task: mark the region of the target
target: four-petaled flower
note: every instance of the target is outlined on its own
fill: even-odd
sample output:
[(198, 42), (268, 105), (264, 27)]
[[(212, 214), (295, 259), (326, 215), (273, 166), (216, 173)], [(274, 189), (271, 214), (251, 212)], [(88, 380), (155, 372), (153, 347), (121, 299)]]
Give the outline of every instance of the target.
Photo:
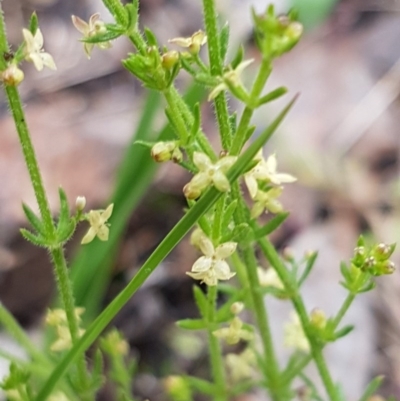
[[(215, 99), (220, 93), (230, 88), (236, 92), (235, 88), (242, 88), (242, 92), (244, 93), (246, 92), (243, 86), (241, 79), (241, 75), (244, 69), (248, 67), (255, 59), (250, 59), (242, 62), (234, 69), (231, 69), (223, 74), (222, 79), (220, 78), (221, 82), (211, 91), (208, 97), (208, 101)], [(239, 93), (239, 97), (241, 97)]]
[(215, 248), (210, 240), (204, 236), (199, 243), (200, 248), (204, 256), (200, 257), (192, 266), (191, 272), (185, 273), (196, 280), (200, 280), (206, 284), (206, 285), (213, 286), (217, 285), (218, 280), (228, 280), (236, 274), (231, 272), (228, 263), (224, 260), (235, 252), (237, 244), (234, 242), (228, 242), (221, 244)]
[(193, 55), (197, 55), (199, 53), (201, 46), (205, 44), (207, 41), (207, 37), (203, 31), (200, 30), (196, 32), (189, 38), (185, 38), (181, 37), (171, 39), (167, 42), (174, 44), (175, 44), (181, 47), (188, 48), (189, 52)]
[(258, 161), (257, 165), (247, 173), (246, 173), (244, 177), (246, 185), (249, 191), (251, 198), (255, 199), (258, 189), (258, 181), (260, 181), (271, 184), (276, 185), (280, 185), (284, 183), (288, 183), (295, 182), (296, 178), (289, 174), (277, 172), (277, 162), (275, 154), (270, 155), (267, 160), (263, 159), (262, 150), (260, 150), (256, 156), (254, 160)]
[(294, 348), (304, 352), (310, 352), (310, 345), (308, 340), (305, 334), (299, 317), (296, 312), (292, 311), (289, 322), (285, 323), (284, 328), (284, 346)]
[(232, 345), (237, 344), (241, 340), (249, 341), (253, 339), (253, 333), (247, 330), (243, 329), (243, 321), (238, 317), (234, 317), (229, 326), (213, 331), (213, 335), (217, 337), (226, 340), (227, 344)]
[(111, 215), (113, 210), (113, 204), (110, 204), (106, 210), (93, 210), (89, 212), (87, 218), (89, 222), (90, 226), (88, 231), (82, 240), (80, 244), (86, 244), (92, 241), (96, 236), (102, 241), (107, 241), (109, 236), (109, 230), (107, 222)]
[(210, 158), (202, 152), (194, 152), (193, 161), (199, 171), (183, 189), (186, 198), (191, 199), (197, 199), (201, 194), (210, 184), (214, 184), (217, 189), (222, 192), (226, 192), (230, 190), (230, 184), (225, 174), (236, 161), (236, 156), (225, 156), (218, 160), (215, 164), (211, 162)]
[(275, 270), (276, 269), (270, 268), (266, 270), (260, 267), (257, 268), (257, 273), (260, 285), (264, 287), (273, 287), (282, 290), (284, 289), (284, 285), (277, 274)]
[[(100, 16), (100, 13), (94, 13), (90, 18), (88, 23), (75, 15), (71, 16), (73, 24), (77, 30), (83, 34), (83, 39), (89, 38), (102, 33), (106, 33), (107, 29), (103, 21), (99, 20)], [(89, 60), (90, 59), (92, 50), (96, 44), (100, 49), (107, 49), (111, 47), (111, 42), (105, 41), (106, 42), (94, 43), (90, 43), (84, 42), (84, 50)]]
[(43, 35), (38, 27), (34, 36), (28, 29), (23, 29), (23, 35), (25, 43), (25, 60), (32, 62), (37, 70), (40, 71), (46, 66), (52, 70), (56, 70), (56, 66), (52, 57), (49, 53), (44, 52), (43, 47)]
[(266, 213), (270, 212), (275, 214), (283, 211), (283, 207), (277, 198), (280, 196), (283, 190), (283, 187), (276, 187), (266, 191), (258, 190), (256, 195), (254, 199), (255, 202), (251, 210), (251, 218), (257, 218), (263, 213), (264, 209)]

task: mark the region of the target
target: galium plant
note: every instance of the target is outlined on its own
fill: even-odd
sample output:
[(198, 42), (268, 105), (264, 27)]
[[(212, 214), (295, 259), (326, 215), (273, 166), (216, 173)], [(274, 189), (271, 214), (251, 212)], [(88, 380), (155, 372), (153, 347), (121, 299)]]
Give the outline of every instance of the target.
[[(53, 341), (41, 349), (37, 348), (6, 309), (0, 305), (0, 322), (26, 351), (29, 358), (25, 362), (2, 351), (2, 355), (11, 361), (9, 375), (0, 383), (9, 400), (34, 401), (94, 400), (105, 380), (104, 358), (108, 358), (108, 375), (115, 385), (116, 400), (133, 400), (132, 381), (137, 366), (129, 360), (129, 346), (118, 331), (103, 332), (116, 314), (185, 235), (192, 229), (191, 244), (202, 254), (186, 272), (193, 281), (193, 293), (200, 317), (176, 322), (182, 329), (205, 332), (208, 341), (210, 370), (208, 377), (172, 376), (164, 380), (166, 391), (173, 400), (191, 401), (199, 393), (217, 401), (225, 401), (256, 388), (264, 389), (272, 401), (284, 401), (296, 398), (294, 379), (301, 379), (308, 390), (309, 400), (345, 401), (341, 386), (332, 379), (324, 353), (324, 347), (350, 333), (353, 326), (342, 326), (342, 318), (358, 295), (373, 289), (376, 277), (393, 273), (394, 265), (390, 258), (395, 248), (393, 244), (369, 244), (360, 236), (353, 258), (341, 266), (342, 283), (349, 293), (335, 315), (327, 317), (321, 309), (307, 310), (300, 291), (314, 265), (318, 253), (308, 253), (301, 262), (280, 255), (267, 237), (284, 222), (288, 215), (279, 199), (286, 185), (297, 180), (291, 174), (279, 172), (276, 154), (264, 155), (262, 149), (290, 109), (295, 99), (291, 100), (270, 125), (253, 141), (254, 126), (250, 123), (254, 111), (286, 93), (284, 86), (264, 94), (264, 88), (272, 69), (274, 60), (295, 46), (303, 32), (294, 12), (278, 16), (271, 5), (261, 14), (253, 13), (255, 37), (261, 61), (253, 83), (249, 89), (240, 78), (247, 68), (255, 68), (254, 60), (245, 58), (245, 51), (241, 46), (232, 59), (227, 59), (229, 40), (229, 25), (219, 27), (214, 0), (203, 0), (204, 27), (186, 38), (172, 38), (162, 46), (150, 29), (140, 30), (138, 25), (139, 1), (134, 0), (124, 5), (118, 0), (102, 0), (114, 19), (114, 23), (104, 23), (97, 12), (86, 22), (78, 16), (72, 16), (72, 22), (82, 36), (83, 49), (89, 59), (93, 51), (108, 49), (119, 36), (126, 36), (132, 44), (132, 51), (121, 63), (147, 88), (160, 93), (165, 103), (165, 112), (172, 135), (163, 135), (153, 143), (143, 136), (138, 141), (157, 163), (174, 162), (190, 172), (192, 177), (182, 189), (188, 207), (183, 217), (163, 240), (124, 290), (93, 320), (84, 320), (85, 304), (75, 302), (74, 293), (79, 287), (78, 275), (70, 276), (63, 249), (81, 222), (89, 223), (88, 230), (80, 242), (84, 245), (98, 241), (107, 248), (113, 218), (121, 222), (122, 195), (102, 210), (85, 211), (87, 199), (78, 196), (72, 214), (66, 194), (60, 187), (60, 213), (54, 220), (49, 206), (18, 89), (24, 78), (23, 62), (31, 62), (39, 72), (44, 68), (57, 69), (54, 60), (43, 48), (44, 42), (36, 14), (32, 15), (28, 28), (22, 28), (23, 41), (16, 51), (11, 50), (7, 41), (3, 16), (0, 16), (0, 75), (36, 197), (39, 214), (23, 203), (23, 209), (32, 229), (20, 230), (25, 239), (48, 250), (53, 265), (60, 298), (59, 308), (47, 311), (46, 326), (53, 330)], [(183, 70), (208, 91), (208, 101), (213, 104), (220, 138), (220, 149), (212, 147), (203, 129), (199, 103), (187, 102), (175, 87), (175, 79)], [(293, 320), (285, 325), (286, 343), (295, 350), (285, 367), (279, 363), (271, 332), (266, 296), (289, 300), (293, 305)], [(315, 363), (324, 389), (323, 396), (304, 372), (305, 366)], [(378, 377), (368, 385), (360, 400), (367, 400), (378, 388), (382, 378)], [(226, 101), (231, 96), (244, 105), (241, 113), (231, 112)], [(260, 250), (270, 264), (267, 270), (261, 267), (257, 257)], [(89, 362), (84, 352), (94, 343), (98, 345)], [(219, 292), (225, 292), (224, 304), (217, 304)], [(251, 322), (244, 321), (244, 309), (252, 315)], [(271, 216), (266, 224), (261, 223), (260, 215)], [(231, 346), (241, 343), (239, 353)]]

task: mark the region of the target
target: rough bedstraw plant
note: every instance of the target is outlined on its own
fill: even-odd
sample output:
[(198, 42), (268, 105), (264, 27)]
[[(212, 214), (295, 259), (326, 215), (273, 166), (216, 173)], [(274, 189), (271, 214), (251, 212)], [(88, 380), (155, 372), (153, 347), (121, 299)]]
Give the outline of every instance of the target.
[[(25, 78), (19, 64), (31, 61), (39, 72), (44, 68), (57, 69), (54, 60), (43, 48), (43, 38), (36, 15), (32, 15), (29, 27), (22, 30), (24, 42), (12, 53), (7, 41), (2, 13), (0, 17), (0, 68), (2, 80), (38, 204), (39, 215), (24, 204), (23, 209), (32, 228), (20, 232), (28, 241), (47, 249), (52, 260), (61, 302), (60, 308), (48, 311), (46, 325), (54, 328), (53, 341), (43, 349), (36, 348), (5, 308), (0, 306), (0, 322), (28, 353), (28, 361), (23, 361), (2, 351), (2, 355), (11, 361), (9, 374), (1, 383), (9, 400), (37, 401), (94, 400), (104, 381), (103, 358), (108, 357), (108, 375), (114, 383), (117, 400), (134, 400), (131, 390), (135, 364), (127, 360), (129, 345), (116, 330), (102, 333), (112, 319), (160, 263), (192, 228), (191, 243), (202, 254), (187, 273), (195, 281), (193, 291), (200, 318), (178, 321), (180, 328), (206, 331), (209, 349), (210, 373), (208, 377), (172, 376), (165, 380), (166, 390), (173, 400), (191, 401), (198, 392), (217, 401), (224, 401), (257, 388), (263, 388), (274, 401), (290, 400), (296, 396), (293, 380), (300, 378), (307, 388), (307, 399), (341, 401), (346, 399), (339, 384), (334, 382), (323, 353), (324, 347), (349, 333), (353, 327), (341, 327), (341, 321), (356, 296), (374, 288), (374, 277), (392, 273), (395, 267), (390, 260), (395, 245), (368, 244), (361, 236), (351, 261), (342, 264), (343, 285), (349, 294), (334, 316), (328, 317), (319, 309), (308, 311), (299, 290), (313, 267), (317, 253), (308, 253), (301, 262), (280, 256), (268, 238), (269, 234), (279, 227), (288, 215), (279, 200), (284, 184), (296, 181), (293, 176), (278, 171), (276, 155), (263, 156), (262, 149), (293, 104), (294, 98), (267, 128), (252, 142), (253, 127), (251, 121), (254, 110), (285, 94), (287, 89), (281, 87), (263, 95), (263, 90), (271, 71), (274, 59), (291, 49), (299, 40), (303, 30), (294, 13), (277, 16), (272, 5), (261, 15), (253, 14), (255, 37), (262, 58), (250, 90), (241, 82), (241, 74), (254, 60), (244, 60), (244, 50), (240, 47), (232, 60), (226, 60), (229, 38), (229, 25), (219, 27), (214, 0), (203, 0), (204, 28), (187, 38), (171, 38), (168, 45), (160, 46), (154, 34), (148, 28), (141, 32), (138, 27), (138, 0), (123, 5), (119, 0), (103, 0), (115, 23), (105, 24), (96, 13), (86, 22), (74, 15), (71, 21), (81, 33), (84, 50), (89, 59), (93, 48), (108, 49), (114, 39), (124, 35), (131, 41), (134, 50), (122, 62), (126, 69), (138, 78), (144, 86), (160, 93), (166, 102), (165, 114), (176, 136), (172, 139), (152, 143), (143, 139), (137, 143), (148, 147), (155, 162), (173, 161), (194, 175), (182, 190), (189, 207), (182, 218), (160, 244), (123, 291), (85, 329), (81, 320), (84, 309), (76, 305), (63, 248), (72, 236), (78, 223), (86, 220), (90, 227), (81, 242), (107, 241), (109, 236), (109, 220), (113, 212), (113, 203), (102, 210), (85, 211), (86, 199), (80, 196), (76, 201), (75, 212), (71, 214), (66, 193), (60, 188), (60, 214), (53, 220), (17, 87)], [(182, 69), (208, 90), (208, 100), (214, 107), (221, 145), (216, 153), (203, 131), (199, 103), (190, 108), (173, 84)], [(266, 294), (291, 301), (294, 308), (293, 321), (285, 326), (286, 343), (295, 350), (285, 367), (279, 364), (272, 337), (267, 306), (264, 300)], [(325, 391), (323, 396), (303, 371), (311, 361), (316, 365)], [(227, 96), (235, 97), (245, 106), (239, 116), (228, 109)], [(382, 378), (378, 377), (369, 384), (360, 400), (367, 400), (378, 388)], [(271, 265), (267, 270), (261, 267), (256, 256), (259, 249)], [(98, 346), (89, 364), (85, 352), (99, 337)], [(240, 316), (245, 308), (253, 315), (252, 323), (245, 323)], [(273, 215), (265, 225), (259, 224), (259, 217), (266, 213)], [(241, 342), (240, 353), (229, 352), (231, 346)], [(220, 291), (225, 293), (223, 305), (216, 303)], [(202, 48), (208, 48), (208, 57), (203, 57)]]

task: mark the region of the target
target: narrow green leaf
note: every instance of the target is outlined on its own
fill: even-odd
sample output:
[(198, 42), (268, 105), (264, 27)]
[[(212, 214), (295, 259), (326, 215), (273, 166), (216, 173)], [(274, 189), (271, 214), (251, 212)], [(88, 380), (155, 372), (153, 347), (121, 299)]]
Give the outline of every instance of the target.
[(335, 340), (343, 337), (350, 333), (350, 332), (354, 330), (354, 326), (352, 325), (348, 325), (339, 330), (334, 334)]
[(318, 256), (318, 252), (313, 252), (313, 254), (309, 257), (308, 257), (306, 265), (301, 277), (300, 278), (298, 282), (298, 287), (300, 287), (307, 278), (312, 270), (313, 267)]
[(368, 385), (362, 396), (360, 397), (359, 401), (367, 401), (378, 389), (381, 385), (384, 379), (384, 376), (382, 375), (375, 377)]
[(68, 241), (71, 238), (75, 231), (76, 227), (76, 223), (74, 219), (70, 219), (68, 223), (64, 225), (60, 226), (57, 227), (57, 239), (60, 243), (64, 243)]
[(39, 26), (38, 19), (36, 12), (33, 12), (30, 19), (29, 24), (29, 31), (32, 33), (33, 37), (36, 33), (38, 26)]
[(287, 88), (283, 87), (280, 87), (270, 92), (266, 95), (259, 99), (259, 100), (257, 103), (258, 106), (260, 106), (272, 101), (282, 96), (287, 93)]
[(202, 317), (207, 316), (208, 308), (208, 302), (206, 296), (198, 285), (194, 285), (193, 287), (193, 291), (194, 299), (198, 308)]
[(60, 208), (59, 220), (58, 225), (68, 224), (68, 223), (70, 219), (70, 214), (68, 200), (65, 192), (60, 186), (59, 190)]
[(261, 238), (270, 234), (274, 231), (286, 220), (289, 215), (289, 213), (288, 212), (284, 212), (276, 215), (267, 223), (262, 227), (255, 231), (255, 239), (257, 239)]
[(230, 28), (228, 23), (226, 23), (222, 28), (220, 34), (220, 41), (219, 39), (220, 45), (220, 57), (223, 62), (225, 60), (229, 44), (229, 42)]
[(47, 241), (44, 237), (39, 234), (40, 235), (36, 235), (29, 231), (23, 228), (21, 228), (20, 231), (21, 234), (24, 238), (25, 239), (30, 242), (37, 246), (47, 248), (49, 245)]
[(189, 144), (193, 141), (200, 128), (201, 120), (201, 115), (199, 103), (196, 103), (193, 108), (193, 113), (194, 121), (191, 128), (188, 141)]
[(240, 46), (237, 51), (237, 52), (232, 61), (230, 64), (231, 64), (232, 69), (236, 69), (237, 66), (242, 62), (244, 55), (244, 49), (243, 45), (240, 45)]
[(200, 319), (183, 319), (176, 322), (177, 326), (183, 329), (190, 330), (202, 330), (207, 328), (207, 324), (204, 320)]
[(109, 31), (88, 37), (81, 38), (80, 41), (84, 43), (89, 43), (94, 44), (106, 42), (113, 40), (114, 40), (119, 37), (124, 33), (120, 31), (113, 31), (109, 30)]
[[(48, 397), (57, 383), (63, 376), (73, 361), (90, 346), (132, 296), (143, 284), (152, 273), (175, 247), (195, 224), (199, 218), (207, 212), (223, 194), (212, 187), (205, 192), (196, 204), (174, 227), (157, 247), (128, 284), (91, 324), (85, 333), (59, 363), (37, 395), (34, 401), (42, 401)], [(284, 118), (296, 100), (297, 95), (282, 111), (277, 117), (243, 153), (227, 173), (228, 180), (232, 183), (240, 176), (266, 141), (270, 138)]]
[(153, 32), (148, 28), (146, 27), (144, 30), (145, 35), (149, 46), (159, 47), (158, 46), (158, 44), (157, 39)]
[(235, 211), (238, 203), (237, 199), (236, 199), (229, 203), (229, 204), (226, 208), (223, 216), (221, 226), (224, 228), (222, 229), (227, 229), (229, 225), (231, 222), (233, 214)]
[(139, 7), (138, 0), (133, 0), (132, 3), (126, 4), (125, 7), (128, 17), (128, 21), (127, 30), (128, 34), (136, 31), (137, 30), (138, 16)]
[(351, 278), (349, 270), (345, 262), (341, 262), (340, 265), (340, 269), (343, 277), (346, 281), (347, 282), (351, 281)]
[(25, 215), (32, 226), (37, 232), (43, 235), (44, 233), (44, 229), (43, 224), (39, 217), (24, 203), (22, 205)]
[(189, 376), (185, 377), (192, 390), (196, 391), (203, 394), (210, 395), (214, 395), (215, 393), (215, 388), (214, 384), (207, 381), (203, 379), (198, 379), (200, 378)]

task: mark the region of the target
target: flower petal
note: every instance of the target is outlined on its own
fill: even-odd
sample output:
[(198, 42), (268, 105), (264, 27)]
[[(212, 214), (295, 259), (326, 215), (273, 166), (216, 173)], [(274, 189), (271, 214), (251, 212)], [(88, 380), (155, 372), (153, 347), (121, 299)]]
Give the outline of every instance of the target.
[(97, 232), (96, 231), (93, 227), (90, 227), (88, 231), (84, 237), (83, 238), (81, 242), (81, 244), (86, 244), (91, 242), (95, 237)]
[(236, 156), (226, 156), (222, 158), (216, 163), (216, 166), (224, 173), (226, 173), (235, 162), (236, 162), (237, 158)]
[(244, 176), (245, 183), (248, 189), (250, 195), (252, 199), (254, 199), (257, 193), (258, 189), (258, 185), (257, 181), (254, 176), (250, 173)]
[(228, 280), (236, 274), (231, 272), (229, 266), (227, 262), (223, 260), (219, 260), (214, 263), (214, 269), (216, 277), (219, 280)]
[(227, 242), (218, 246), (215, 251), (215, 255), (216, 259), (225, 259), (230, 256), (235, 252), (237, 245), (237, 243), (233, 242)]
[(267, 168), (271, 175), (276, 173), (277, 165), (277, 161), (275, 153), (271, 155), (270, 155), (266, 161), (266, 163), (265, 163)]
[(76, 29), (84, 35), (86, 36), (90, 30), (89, 25), (89, 24), (80, 18), (74, 15), (71, 16), (72, 22), (73, 24)]
[(209, 170), (212, 166), (213, 166), (209, 157), (205, 154), (201, 152), (194, 152), (193, 157), (193, 161), (197, 168), (202, 172)]
[(104, 224), (104, 225), (101, 226), (97, 232), (97, 234), (98, 238), (102, 241), (107, 241), (109, 237), (109, 230), (108, 226)]
[(110, 204), (102, 214), (101, 213), (101, 218), (103, 222), (105, 222), (111, 217), (113, 210), (113, 208), (114, 204)]
[(210, 239), (203, 235), (199, 240), (199, 246), (202, 253), (209, 258), (211, 258), (214, 254), (214, 247)]
[(203, 272), (210, 270), (210, 269), (212, 265), (212, 259), (204, 256), (203, 256), (196, 260), (196, 261), (193, 265), (191, 271), (196, 273)]
[(54, 61), (52, 56), (48, 53), (44, 52), (39, 54), (42, 60), (44, 66), (46, 66), (51, 69), (53, 70), (57, 70), (57, 68)]
[(212, 180), (215, 186), (218, 190), (222, 192), (226, 192), (230, 190), (230, 185), (229, 181), (225, 175), (222, 171), (216, 170), (213, 176), (212, 175)]

